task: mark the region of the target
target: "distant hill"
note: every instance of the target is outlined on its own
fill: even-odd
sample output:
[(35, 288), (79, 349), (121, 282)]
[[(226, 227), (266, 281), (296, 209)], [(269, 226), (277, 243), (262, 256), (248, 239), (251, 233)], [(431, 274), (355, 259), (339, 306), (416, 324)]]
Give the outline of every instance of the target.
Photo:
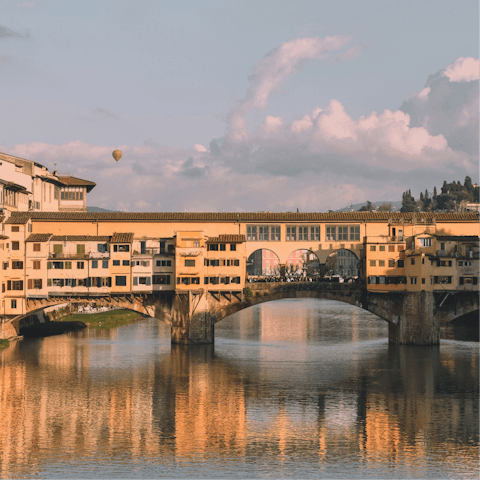
[[(385, 203), (391, 203), (392, 205), (392, 211), (400, 211), (400, 210), (402, 206), (402, 202), (400, 201), (379, 201), (371, 203), (377, 208), (381, 205)], [(336, 210), (336, 212), (340, 212), (357, 211), (362, 207), (367, 205), (367, 201), (363, 203), (353, 204), (353, 205)]]
[(91, 206), (87, 206), (87, 212), (116, 212), (111, 210), (101, 208), (99, 207)]

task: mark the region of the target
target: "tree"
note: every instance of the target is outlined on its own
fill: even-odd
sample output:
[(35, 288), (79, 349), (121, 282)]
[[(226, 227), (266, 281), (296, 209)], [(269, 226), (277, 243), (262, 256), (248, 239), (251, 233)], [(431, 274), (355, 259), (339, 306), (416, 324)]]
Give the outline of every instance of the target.
[(367, 201), (367, 204), (361, 207), (358, 211), (364, 212), (362, 211), (368, 211), (368, 212), (372, 211), (374, 207), (370, 201)]
[(434, 186), (433, 197), (435, 200), (437, 197), (437, 190), (436, 186)]
[(381, 212), (391, 212), (392, 210), (392, 203), (390, 202), (386, 202), (388, 203), (383, 203), (378, 207), (378, 211)]
[(464, 187), (466, 188), (468, 192), (473, 193), (474, 188), (473, 185), (471, 178), (472, 177), (466, 176), (465, 179), (464, 183)]
[(411, 195), (411, 191), (407, 190), (402, 196), (402, 206), (400, 211), (403, 212), (413, 212), (416, 210), (414, 197)]

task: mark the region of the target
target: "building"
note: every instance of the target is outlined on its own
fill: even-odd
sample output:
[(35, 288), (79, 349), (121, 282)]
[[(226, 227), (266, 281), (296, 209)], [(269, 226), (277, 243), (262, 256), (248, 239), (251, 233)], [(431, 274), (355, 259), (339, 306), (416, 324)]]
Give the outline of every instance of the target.
[[(238, 292), (244, 289), (248, 258), (257, 255), (261, 271), (288, 271), (289, 258), (296, 272), (301, 263), (314, 271), (324, 267), (329, 256), (345, 250), (351, 253), (341, 258), (358, 265), (359, 275), (369, 291), (419, 291), (478, 290), (479, 262), (479, 232), (478, 213), (383, 213), (361, 212), (296, 214), (284, 213), (146, 213), (31, 212), (12, 211), (2, 219), (3, 233), (0, 237), (0, 255), (1, 271), (0, 316), (7, 319), (27, 312), (27, 302), (51, 296), (68, 299), (78, 293), (89, 297), (159, 292)], [(269, 256), (263, 256), (263, 251), (270, 251)]]
[(86, 211), (86, 195), (95, 187), (95, 183), (70, 176), (59, 176), (56, 172), (50, 173), (46, 167), (38, 163), (3, 153), (0, 153), (0, 207), (4, 212), (44, 212), (73, 211)]

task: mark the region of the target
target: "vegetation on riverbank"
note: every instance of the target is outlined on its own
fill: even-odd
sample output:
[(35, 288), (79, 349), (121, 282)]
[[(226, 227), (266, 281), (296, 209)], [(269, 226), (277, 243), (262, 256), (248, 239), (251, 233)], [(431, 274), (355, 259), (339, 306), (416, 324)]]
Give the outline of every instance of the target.
[(10, 343), (8, 339), (0, 339), (0, 350), (4, 349), (8, 347), (9, 347)]
[(76, 313), (67, 317), (63, 317), (60, 321), (79, 321), (85, 323), (89, 328), (100, 329), (108, 329), (130, 324), (143, 319), (144, 317), (139, 313), (127, 310), (108, 310), (110, 311), (93, 314), (80, 314)]

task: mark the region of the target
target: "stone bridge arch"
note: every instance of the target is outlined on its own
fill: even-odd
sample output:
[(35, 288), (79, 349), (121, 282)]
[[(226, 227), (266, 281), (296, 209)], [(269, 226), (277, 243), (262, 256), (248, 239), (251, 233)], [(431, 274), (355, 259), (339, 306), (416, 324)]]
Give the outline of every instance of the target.
[(40, 322), (43, 316), (44, 310), (49, 307), (66, 304), (95, 304), (98, 306), (113, 306), (125, 310), (133, 311), (143, 315), (148, 315), (164, 322), (170, 326), (172, 325), (171, 314), (174, 296), (173, 292), (169, 294), (125, 295), (111, 295), (107, 297), (89, 297), (85, 296), (67, 297), (51, 297), (47, 299), (30, 299), (27, 303), (27, 312), (9, 319), (2, 323), (2, 335), (0, 338), (11, 338), (19, 335), (20, 329), (29, 325)]

